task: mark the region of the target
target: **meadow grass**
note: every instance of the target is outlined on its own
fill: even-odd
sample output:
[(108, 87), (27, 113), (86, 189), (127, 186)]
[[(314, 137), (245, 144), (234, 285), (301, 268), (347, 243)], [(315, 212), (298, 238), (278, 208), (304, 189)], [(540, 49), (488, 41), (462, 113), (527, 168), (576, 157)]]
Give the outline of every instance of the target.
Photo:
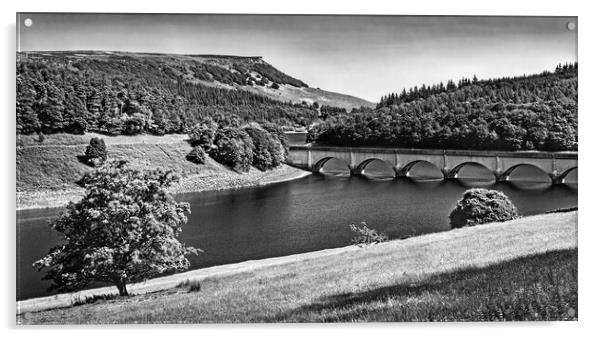
[(324, 297), (313, 303), (265, 319), (265, 321), (304, 322), (389, 321), (539, 321), (577, 320), (578, 289), (577, 284), (577, 248), (529, 256), (494, 265), (484, 268), (470, 268), (421, 278), (411, 276), (392, 285), (356, 293), (343, 293)]
[(127, 160), (133, 168), (144, 170), (160, 169), (173, 171), (181, 177), (181, 181), (170, 189), (171, 193), (182, 193), (255, 186), (301, 177), (310, 173), (285, 165), (263, 172), (253, 168), (247, 173), (237, 173), (209, 158), (201, 165), (187, 161), (186, 156), (192, 148), (186, 141), (187, 136), (181, 135), (154, 136), (150, 135), (124, 136), (107, 136), (91, 133), (83, 135), (55, 134), (46, 136), (44, 142), (38, 143), (36, 135), (19, 136), (16, 148), (17, 208), (22, 209), (53, 207), (62, 207), (69, 201), (76, 201), (82, 198), (83, 189), (74, 183), (93, 168), (79, 162), (78, 157), (84, 154), (87, 145), (92, 137), (102, 137), (107, 145), (109, 159)]
[(45, 324), (88, 323), (169, 323), (383, 321), (473, 321), (498, 320), (577, 320), (577, 211), (528, 217), (502, 223), (495, 223), (387, 242), (337, 254), (300, 259), (273, 266), (258, 266), (247, 271), (184, 281), (172, 289), (125, 298), (99, 299), (90, 304), (22, 314), (17, 317), (19, 323)]

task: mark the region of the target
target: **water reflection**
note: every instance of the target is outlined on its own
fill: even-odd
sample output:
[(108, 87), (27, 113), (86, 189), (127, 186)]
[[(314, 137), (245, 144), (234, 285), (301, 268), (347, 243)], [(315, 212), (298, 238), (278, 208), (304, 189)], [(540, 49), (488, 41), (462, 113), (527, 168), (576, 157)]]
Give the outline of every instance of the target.
[(427, 161), (418, 161), (409, 165), (410, 167), (406, 174), (406, 177), (414, 181), (421, 182), (429, 182), (440, 181), (444, 179), (443, 174), (439, 168), (433, 164)]
[(564, 183), (568, 185), (576, 185), (578, 181), (578, 168), (574, 168), (567, 173), (564, 179)]
[(550, 188), (552, 185), (551, 179), (549, 182), (527, 181), (529, 180), (511, 180), (507, 182), (512, 186), (518, 189), (523, 190), (544, 190)]
[(326, 175), (326, 176), (339, 177), (345, 178), (350, 177), (351, 173), (349, 168), (347, 164), (343, 161), (339, 159), (335, 158), (330, 158), (324, 163), (320, 169), (320, 173)]
[(444, 180), (442, 179), (427, 179), (419, 180), (411, 178), (405, 178), (405, 181), (412, 186), (422, 190), (435, 190), (439, 188), (440, 186), (444, 184)]
[(521, 164), (514, 168), (510, 173), (508, 177), (508, 181), (517, 184), (521, 184), (521, 186), (524, 182), (531, 183), (547, 183), (551, 185), (552, 181), (548, 174), (539, 168), (535, 166), (527, 164)]
[(458, 182), (464, 186), (469, 187), (489, 187), (496, 183), (496, 178), (493, 172), (492, 173), (489, 169), (482, 165), (477, 163), (468, 163), (463, 165), (457, 170), (456, 175)]
[(394, 169), (390, 163), (377, 159), (369, 160), (369, 162), (363, 166), (363, 169), (361, 173), (363, 177), (373, 180), (392, 180), (396, 178), (396, 173)]
[(496, 182), (495, 177), (494, 179), (482, 178), (458, 178), (456, 179), (458, 183), (465, 187), (472, 188), (485, 188), (493, 186)]

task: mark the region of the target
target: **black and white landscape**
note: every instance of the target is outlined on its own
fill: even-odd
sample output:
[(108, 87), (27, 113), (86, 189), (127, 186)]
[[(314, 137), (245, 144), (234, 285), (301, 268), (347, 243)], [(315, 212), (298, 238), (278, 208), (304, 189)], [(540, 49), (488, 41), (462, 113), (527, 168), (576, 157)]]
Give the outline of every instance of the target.
[(43, 324), (409, 321), (571, 321), (578, 320), (577, 278), (578, 114), (577, 17), (380, 16), (18, 13), (16, 81), (17, 241), (17, 324)]

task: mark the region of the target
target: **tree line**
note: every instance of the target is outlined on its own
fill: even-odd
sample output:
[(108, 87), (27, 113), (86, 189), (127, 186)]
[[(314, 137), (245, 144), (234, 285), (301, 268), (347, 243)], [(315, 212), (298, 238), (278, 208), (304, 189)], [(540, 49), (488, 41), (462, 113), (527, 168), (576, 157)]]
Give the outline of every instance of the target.
[[(405, 88), (399, 93), (391, 93), (383, 96), (377, 104), (376, 109), (380, 108), (410, 102), (419, 99), (425, 99), (432, 95), (433, 95), (445, 92), (451, 92), (469, 85), (473, 84), (477, 85), (482, 84), (494, 85), (494, 82), (497, 82), (505, 80), (512, 81), (512, 80), (527, 79), (526, 75), (519, 77), (495, 79), (492, 79), (481, 81), (474, 75), (472, 79), (466, 78), (460, 79), (457, 84), (452, 80), (448, 80), (445, 86), (442, 81), (438, 84), (430, 85), (423, 84), (419, 87), (415, 86), (406, 90)], [(555, 73), (561, 75), (566, 75), (570, 76), (577, 73), (578, 63), (565, 63), (556, 66)], [(538, 75), (543, 76), (547, 76), (552, 73), (545, 71)]]
[(376, 109), (354, 109), (351, 113), (334, 115), (315, 123), (309, 130), (308, 141), (337, 146), (371, 146), (417, 148), (524, 150), (577, 150), (578, 143), (577, 112), (577, 64), (558, 65), (554, 72), (545, 72), (530, 76), (484, 80), (463, 80), (457, 85), (423, 87), (418, 89), (385, 96)]

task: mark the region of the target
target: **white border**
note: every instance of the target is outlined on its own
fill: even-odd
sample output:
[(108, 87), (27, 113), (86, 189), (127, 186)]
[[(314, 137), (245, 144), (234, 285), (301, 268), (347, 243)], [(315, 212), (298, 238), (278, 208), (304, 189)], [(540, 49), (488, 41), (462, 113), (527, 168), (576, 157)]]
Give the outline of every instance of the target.
[[(593, 335), (600, 325), (601, 305), (600, 288), (602, 278), (599, 247), (602, 240), (602, 222), (596, 210), (601, 210), (598, 188), (601, 165), (600, 133), (602, 110), (600, 95), (602, 88), (600, 33), (601, 13), (591, 0), (590, 4), (577, 1), (553, 1), (529, 2), (524, 0), (486, 1), (441, 1), (424, 0), (393, 3), (379, 0), (363, 1), (346, 1), (306, 0), (293, 2), (279, 1), (235, 1), (231, 0), (209, 1), (150, 1), (128, 2), (122, 0), (84, 1), (4, 1), (2, 5), (3, 73), (0, 91), (4, 110), (1, 115), (2, 141), (0, 157), (3, 162), (2, 188), (3, 244), (4, 273), (1, 279), (3, 292), (2, 317), (5, 337), (16, 335), (30, 337), (50, 337), (81, 336), (83, 329), (87, 337), (103, 337), (108, 334), (97, 329), (110, 329), (109, 334), (132, 334), (131, 329), (144, 330), (148, 336), (162, 337), (171, 329), (204, 336), (216, 334), (258, 337), (287, 335), (301, 337), (339, 333), (354, 337), (369, 335), (388, 335), (464, 337), (468, 334), (491, 337), (507, 337), (522, 333), (542, 337), (565, 337), (577, 335)], [(260, 13), (335, 14), (386, 14), (471, 15), (539, 15), (578, 16), (580, 75), (579, 79), (580, 145), (580, 176), (581, 186), (579, 200), (580, 247), (579, 252), (579, 323), (550, 323), (420, 324), (404, 323), (388, 324), (274, 325), (205, 325), (189, 326), (159, 325), (96, 327), (55, 327), (15, 328), (15, 137), (15, 97), (15, 15), (16, 11), (59, 12), (132, 12), (155, 13)]]

